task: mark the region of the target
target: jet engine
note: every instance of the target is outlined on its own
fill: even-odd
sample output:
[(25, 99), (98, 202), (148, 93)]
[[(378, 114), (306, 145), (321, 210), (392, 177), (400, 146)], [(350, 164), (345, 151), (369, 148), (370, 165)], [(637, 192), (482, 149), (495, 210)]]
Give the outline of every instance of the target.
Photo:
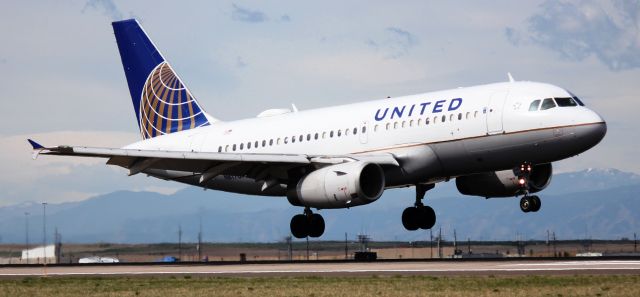
[(327, 166), (314, 171), (301, 178), (296, 184), (290, 185), (287, 191), (287, 198), (292, 205), (312, 207), (321, 209), (334, 208), (344, 208), (367, 204), (376, 200), (382, 195), (385, 185), (385, 177), (382, 169), (378, 164), (359, 161)]
[[(481, 173), (457, 177), (456, 182), (457, 189), (461, 194), (468, 195), (480, 196), (488, 198), (493, 197), (511, 197), (516, 196), (520, 192), (522, 188), (519, 184), (518, 175), (512, 170), (504, 170), (502, 171)], [(552, 165), (549, 163), (547, 164), (534, 165), (529, 176), (528, 185), (529, 193), (535, 193), (540, 191), (547, 187), (551, 181), (552, 171)]]

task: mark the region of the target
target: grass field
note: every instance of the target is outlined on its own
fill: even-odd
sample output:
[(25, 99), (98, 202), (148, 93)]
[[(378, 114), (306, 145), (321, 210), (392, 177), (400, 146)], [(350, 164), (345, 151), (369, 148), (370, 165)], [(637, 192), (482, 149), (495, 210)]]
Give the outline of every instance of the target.
[(548, 276), (530, 276), (496, 277), (490, 276), (466, 277), (396, 276), (338, 277), (302, 277), (228, 278), (184, 275), (173, 277), (65, 277), (6, 279), (0, 280), (0, 296), (197, 296), (343, 296), (499, 296), (640, 296), (640, 275)]

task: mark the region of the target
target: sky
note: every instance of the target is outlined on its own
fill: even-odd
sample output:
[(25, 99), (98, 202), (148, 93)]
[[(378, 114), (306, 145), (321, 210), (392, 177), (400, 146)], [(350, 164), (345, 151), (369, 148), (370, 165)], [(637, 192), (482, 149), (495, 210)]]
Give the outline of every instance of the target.
[(524, 1), (405, 1), (401, 3), (385, 1), (325, 1), (314, 3), (295, 1), (192, 1), (178, 4), (174, 1), (22, 1), (4, 1), (0, 17), (0, 98), (2, 105), (0, 114), (0, 206), (33, 201), (61, 202), (83, 200), (95, 195), (120, 190), (149, 191), (171, 194), (184, 186), (143, 176), (128, 177), (124, 169), (104, 166), (105, 160), (43, 157), (33, 162), (26, 138), (34, 138), (48, 146), (57, 144), (120, 147), (139, 139), (135, 118), (110, 21), (136, 17), (207, 112), (224, 121), (252, 117), (267, 109), (289, 107), (293, 102), (300, 110), (326, 106), (504, 81), (509, 71), (517, 80), (548, 82), (570, 90), (606, 119), (609, 131), (602, 143), (584, 154), (554, 164), (556, 172), (575, 171), (593, 167), (614, 168), (640, 174), (640, 163), (634, 159), (638, 144), (640, 77), (640, 0)]

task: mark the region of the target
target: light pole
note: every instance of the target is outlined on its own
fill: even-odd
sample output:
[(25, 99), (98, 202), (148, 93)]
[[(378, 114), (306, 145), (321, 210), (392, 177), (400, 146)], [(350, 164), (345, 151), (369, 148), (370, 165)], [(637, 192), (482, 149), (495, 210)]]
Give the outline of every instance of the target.
[(25, 230), (26, 248), (26, 256), (27, 264), (29, 264), (29, 212), (25, 212)]
[(43, 207), (43, 252), (44, 264), (46, 265), (46, 223), (46, 208), (47, 202), (44, 202), (42, 203)]

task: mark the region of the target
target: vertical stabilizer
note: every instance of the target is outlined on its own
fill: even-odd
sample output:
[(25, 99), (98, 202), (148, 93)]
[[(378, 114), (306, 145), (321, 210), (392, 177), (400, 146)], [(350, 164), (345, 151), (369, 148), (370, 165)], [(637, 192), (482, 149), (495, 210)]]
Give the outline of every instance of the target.
[(161, 54), (136, 20), (130, 19), (112, 23), (123, 66), (141, 134), (143, 139), (152, 138), (158, 136), (209, 125), (213, 119), (207, 116), (194, 97)]

